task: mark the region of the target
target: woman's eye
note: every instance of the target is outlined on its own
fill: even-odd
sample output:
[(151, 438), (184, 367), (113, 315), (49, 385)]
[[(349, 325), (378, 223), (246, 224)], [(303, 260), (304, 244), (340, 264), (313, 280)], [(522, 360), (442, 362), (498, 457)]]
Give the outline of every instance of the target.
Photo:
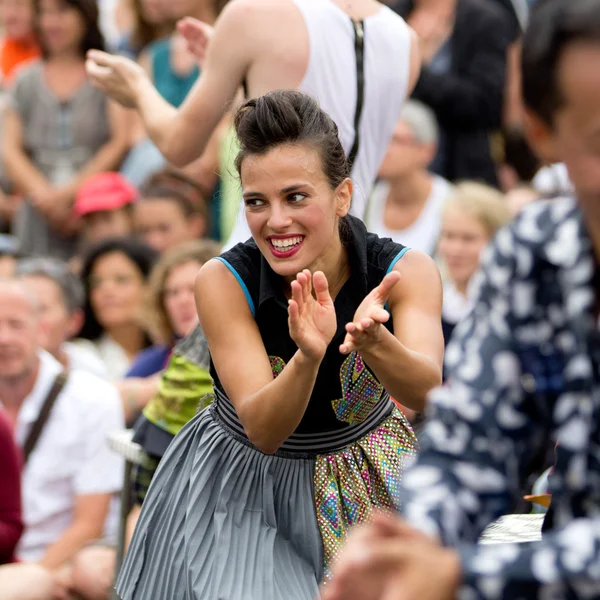
[(257, 198), (249, 198), (245, 200), (245, 205), (248, 207), (256, 207), (261, 206), (265, 203), (263, 201)]
[(306, 198), (306, 195), (301, 193), (295, 193), (288, 196), (288, 200), (294, 203), (296, 203), (300, 202)]

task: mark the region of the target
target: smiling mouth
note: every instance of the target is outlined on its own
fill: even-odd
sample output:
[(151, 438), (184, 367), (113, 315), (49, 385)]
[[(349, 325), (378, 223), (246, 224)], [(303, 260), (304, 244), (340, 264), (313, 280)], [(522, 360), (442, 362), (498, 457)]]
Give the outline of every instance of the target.
[(282, 258), (288, 257), (296, 253), (301, 246), (305, 238), (304, 236), (292, 236), (287, 238), (268, 238), (268, 243), (272, 253), (277, 257)]

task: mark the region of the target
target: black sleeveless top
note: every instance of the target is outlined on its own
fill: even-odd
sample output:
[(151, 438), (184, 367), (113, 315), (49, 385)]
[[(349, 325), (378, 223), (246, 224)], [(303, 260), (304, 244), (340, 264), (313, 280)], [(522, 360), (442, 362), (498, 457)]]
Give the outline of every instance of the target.
[[(358, 218), (346, 217), (347, 228), (343, 236), (343, 242), (348, 251), (350, 275), (334, 301), (337, 318), (337, 329), (321, 364), (308, 407), (296, 433), (317, 433), (339, 430), (362, 422), (380, 401), (388, 402), (390, 397), (356, 352), (347, 356), (340, 354), (339, 347), (345, 336), (345, 325), (353, 319), (355, 311), (368, 293), (377, 286), (408, 249), (392, 241), (367, 232), (364, 224)], [(270, 359), (274, 376), (278, 375), (297, 351), (297, 347), (289, 335), (287, 301), (284, 291), (284, 280), (273, 271), (254, 242), (250, 241), (233, 247), (219, 258), (236, 277), (242, 288), (258, 326), (265, 347)], [(210, 369), (218, 397), (225, 394), (211, 359)], [(391, 318), (385, 326), (393, 332)]]

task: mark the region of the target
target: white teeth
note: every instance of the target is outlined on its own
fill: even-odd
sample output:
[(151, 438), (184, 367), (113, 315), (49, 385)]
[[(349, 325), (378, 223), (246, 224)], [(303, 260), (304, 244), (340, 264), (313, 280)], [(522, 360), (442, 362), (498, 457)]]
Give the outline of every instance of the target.
[(280, 249), (287, 249), (292, 247), (302, 242), (303, 238), (301, 237), (292, 237), (294, 238), (281, 239), (277, 239), (271, 238), (270, 242), (275, 248)]

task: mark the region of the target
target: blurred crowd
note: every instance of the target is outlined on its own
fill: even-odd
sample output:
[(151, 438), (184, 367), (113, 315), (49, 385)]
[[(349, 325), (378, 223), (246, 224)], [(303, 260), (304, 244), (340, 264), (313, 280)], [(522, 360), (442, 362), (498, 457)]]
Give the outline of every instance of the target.
[[(240, 202), (240, 188), (233, 169), (236, 146), (229, 116), (222, 121), (201, 158), (182, 169), (170, 165), (148, 137), (136, 113), (113, 103), (88, 82), (84, 59), (89, 49), (104, 49), (134, 58), (149, 74), (162, 97), (179, 107), (203, 68), (175, 26), (183, 17), (194, 17), (212, 26), (227, 0), (0, 0), (1, 152), (0, 156), (0, 398), (0, 562), (0, 582), (18, 560), (31, 568), (23, 589), (9, 598), (108, 598), (112, 566), (93, 557), (99, 546), (114, 544), (123, 464), (106, 444), (107, 435), (131, 425), (155, 395), (175, 344), (195, 329), (198, 319), (194, 301), (194, 281), (200, 266), (218, 253), (232, 231)], [(374, 189), (361, 191), (367, 197), (367, 229), (433, 256), (444, 278), (443, 326), (446, 338), (473, 304), (473, 287), (482, 251), (498, 229), (530, 201), (571, 188), (562, 165), (541, 165), (524, 140), (519, 67), (520, 38), (534, 0), (388, 0), (387, 4), (407, 21), (419, 38), (423, 64), (418, 82), (398, 121)], [(56, 406), (21, 475), (23, 459), (13, 450), (26, 447), (31, 427), (65, 369), (69, 376), (57, 394)]]

